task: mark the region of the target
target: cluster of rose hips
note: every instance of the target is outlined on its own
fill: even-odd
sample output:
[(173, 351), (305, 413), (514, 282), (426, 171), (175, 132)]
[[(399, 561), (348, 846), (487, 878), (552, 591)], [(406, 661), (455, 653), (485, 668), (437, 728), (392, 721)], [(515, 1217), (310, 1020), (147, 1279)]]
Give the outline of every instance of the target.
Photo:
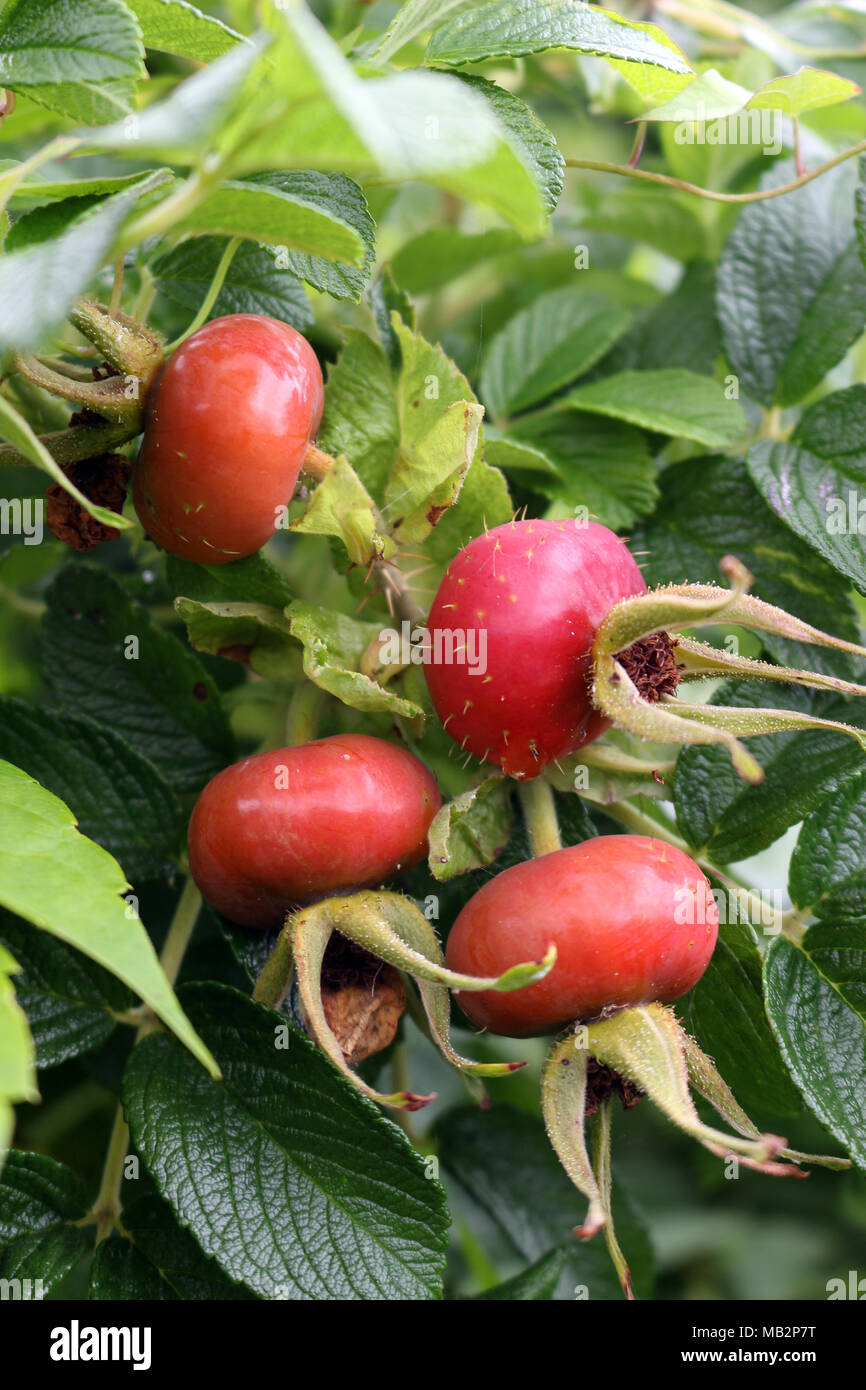
[[(403, 1090), (383, 1096), (349, 1067), (365, 1052), (349, 1045), (322, 993), (322, 975), (336, 940), (384, 962), (403, 995), (414, 980), (416, 1016), (452, 1063), (471, 1076), (502, 1075), (519, 1063), (472, 1063), (454, 1053), (449, 1037), (450, 989), (471, 1023), (507, 1038), (558, 1034), (545, 1069), (542, 1091), (547, 1130), (567, 1172), (590, 1202), (581, 1237), (603, 1229), (627, 1293), (630, 1280), (609, 1218), (609, 1093), (649, 1093), (669, 1117), (712, 1150), (772, 1173), (802, 1176), (799, 1160), (776, 1135), (760, 1135), (669, 1008), (703, 976), (716, 943), (719, 922), (710, 886), (699, 865), (660, 836), (613, 835), (546, 852), (493, 877), (463, 908), (451, 930), (444, 957), (433, 927), (410, 898), (381, 887), (423, 858), (441, 797), (431, 772), (404, 747), (364, 735), (341, 735), (251, 756), (219, 773), (201, 793), (189, 825), (189, 868), (204, 897), (229, 920), (249, 929), (282, 929), (255, 993), (264, 1003), (278, 1004), (294, 979), (307, 1028), (338, 1067), (375, 1100), (411, 1110), (431, 1099)], [(612, 722), (659, 743), (721, 742), (744, 778), (763, 775), (739, 737), (818, 722), (790, 711), (707, 709), (675, 698), (678, 681), (734, 673), (866, 693), (843, 681), (738, 658), (683, 635), (683, 630), (726, 621), (859, 652), (748, 595), (747, 574), (731, 558), (724, 562), (733, 586), (683, 585), (649, 592), (625, 542), (595, 522), (522, 520), (483, 533), (452, 558), (432, 605), (428, 631), (484, 629), (488, 664), (483, 675), (458, 662), (425, 666), (430, 695), (440, 722), (457, 745), (521, 784), (532, 783), (599, 738)], [(190, 336), (153, 378), (134, 482), (135, 509), (148, 535), (164, 549), (194, 562), (227, 563), (266, 543), (308, 460), (325, 401), (321, 371), (310, 345), (292, 328), (264, 316), (236, 315), (213, 321)], [(735, 1133), (713, 1129), (699, 1118), (689, 1086), (715, 1107)], [(587, 1149), (583, 1121), (601, 1110), (595, 1158)], [(393, 1037), (401, 1005), (374, 1043), (381, 1048)]]

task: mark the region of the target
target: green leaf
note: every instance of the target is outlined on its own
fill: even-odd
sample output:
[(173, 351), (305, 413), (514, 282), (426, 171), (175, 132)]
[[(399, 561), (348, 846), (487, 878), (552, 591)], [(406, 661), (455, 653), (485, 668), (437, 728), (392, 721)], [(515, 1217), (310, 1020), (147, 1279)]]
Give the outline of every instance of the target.
[(795, 74), (777, 77), (757, 90), (746, 105), (750, 108), (767, 109), (781, 112), (788, 116), (798, 117), (808, 111), (850, 100), (861, 93), (861, 88), (854, 82), (833, 72), (802, 65)]
[[(264, 314), (278, 319), (301, 331), (309, 327), (314, 317), (307, 293), (284, 264), (278, 248), (272, 249), (245, 241), (235, 251), (223, 285), (208, 318), (239, 313)], [(184, 241), (158, 257), (150, 267), (161, 294), (194, 316), (207, 293), (225, 249), (225, 239), (218, 237), (196, 236)]]
[(122, 1225), (128, 1239), (113, 1238), (97, 1247), (91, 1279), (91, 1298), (137, 1300), (144, 1298), (164, 1300), (227, 1301), (252, 1300), (255, 1296), (242, 1286), (228, 1279), (214, 1260), (205, 1255), (190, 1234), (179, 1226), (169, 1206), (157, 1196), (147, 1195), (135, 1199), (122, 1209)]
[(437, 881), (446, 881), (455, 876), (489, 865), (510, 839), (512, 824), (511, 790), (506, 779), (500, 776), (491, 776), (441, 807), (429, 830), (429, 864), (432, 875)]
[(862, 926), (839, 926), (820, 924), (810, 929), (799, 948), (783, 937), (773, 942), (765, 958), (765, 980), (768, 1012), (787, 1065), (811, 1109), (845, 1147), (858, 1165), (866, 1169), (866, 1140), (863, 1123), (863, 1096), (866, 1089), (866, 929)]
[(565, 48), (584, 53), (599, 54), (642, 64), (647, 63), (676, 72), (688, 72), (688, 66), (682, 56), (660, 42), (644, 28), (630, 23), (611, 12), (574, 0), (496, 0), (497, 3), (483, 4), (455, 17), (436, 31), (427, 48), (427, 62), (458, 66), (483, 61), (489, 58), (527, 55), (555, 48)]
[(214, 1068), (213, 1060), (181, 1010), (158, 961), (152, 945), (138, 917), (122, 897), (128, 886), (118, 864), (105, 850), (78, 833), (73, 816), (65, 804), (14, 766), (0, 762), (0, 904), (78, 949), (126, 983), (172, 1029), (204, 1067)]
[(280, 245), (273, 249), (277, 263), (314, 288), (339, 299), (360, 299), (375, 259), (375, 226), (362, 188), (353, 180), (342, 174), (302, 170), (294, 170), (251, 177), (247, 182), (254, 184), (262, 180), (281, 189), (287, 195), (302, 200), (307, 207), (320, 210), (324, 215), (338, 219), (355, 233), (360, 240), (362, 253), (356, 264), (346, 263), (348, 258), (328, 257), (325, 247), (317, 247), (317, 255)]
[(69, 805), (84, 835), (102, 845), (117, 860), (133, 882), (159, 875), (181, 855), (184, 827), (181, 809), (173, 792), (152, 765), (111, 730), (86, 715), (55, 711), (51, 707), (0, 697), (0, 758), (15, 764)]
[[(512, 136), (484, 96), (448, 74), (417, 70), (376, 78), (361, 78), (309, 10), (301, 5), (280, 13), (285, 23), (272, 85), (260, 94), (261, 118), (255, 109), (246, 113), (247, 132), (237, 152), (238, 169), (291, 168), (302, 150), (305, 165), (365, 175), (372, 172), (386, 179), (430, 181), (462, 197), (491, 205), (527, 239), (541, 235), (547, 219), (534, 169), (526, 163), (525, 141)], [(292, 104), (284, 121), (264, 123), (273, 109), (274, 94), (292, 93)]]
[(258, 34), (250, 43), (237, 44), (225, 54), (177, 85), (168, 96), (119, 122), (86, 132), (87, 145), (90, 149), (115, 151), (127, 157), (151, 152), (177, 163), (192, 162), (235, 113), (244, 86), (271, 40), (269, 35)]
[(823, 801), (805, 819), (790, 863), (789, 889), (794, 906), (843, 926), (866, 921), (866, 772), (859, 772)]
[[(721, 341), (715, 314), (715, 278), (713, 268), (703, 262), (686, 266), (681, 282), (672, 293), (651, 307), (639, 310), (627, 337), (620, 342), (612, 354), (616, 369), (635, 368), (643, 370), (665, 367), (686, 367), (705, 376), (712, 375), (714, 362), (721, 352)], [(679, 246), (679, 234), (674, 243)]]
[[(866, 270), (860, 260), (851, 223), (853, 204), (853, 174), (843, 166), (787, 195), (752, 204), (741, 213), (719, 264), (717, 304), (727, 356), (744, 392), (764, 406), (796, 404), (813, 390), (862, 332), (866, 321)], [(775, 164), (761, 179), (761, 189), (773, 188), (794, 178), (794, 165), (789, 161)]]
[[(23, 455), (65, 488), (88, 513), (104, 524), (113, 526), (120, 530), (127, 529), (133, 524), (118, 514), (95, 504), (76, 487), (66, 475), (24, 417), (5, 397), (0, 396), (0, 436), (9, 441)], [(34, 502), (42, 503), (42, 497), (34, 498)]]
[(22, 970), (15, 983), (18, 1000), (27, 1017), (35, 1045), (38, 1068), (47, 1068), (101, 1047), (117, 1025), (111, 1011), (121, 1012), (130, 1008), (132, 1001), (128, 989), (113, 976), (78, 952), (8, 913), (0, 910), (0, 940), (14, 955)]
[(866, 553), (860, 528), (859, 496), (854, 484), (865, 481), (863, 475), (852, 478), (793, 443), (764, 440), (753, 445), (746, 456), (750, 477), (776, 515), (841, 574), (845, 575), (861, 593), (866, 593)]
[(373, 50), (371, 57), (384, 64), (415, 38), (440, 26), (450, 15), (468, 8), (474, 0), (409, 0), (397, 10), (393, 19)]
[[(670, 466), (660, 475), (661, 501), (654, 519), (640, 523), (633, 534), (633, 550), (649, 552), (642, 560), (647, 584), (720, 582), (719, 562), (726, 553), (738, 557), (755, 577), (755, 594), (816, 626), (856, 643), (858, 628), (846, 585), (823, 560), (779, 522), (755, 490), (741, 461), (705, 457)], [(854, 669), (849, 658), (767, 634), (760, 634), (767, 651), (780, 663), (853, 679)]]
[(195, 792), (233, 757), (233, 739), (216, 687), (197, 659), (175, 636), (154, 625), (143, 607), (132, 600), (104, 569), (88, 564), (74, 564), (59, 573), (47, 595), (48, 609), (43, 622), (43, 647), (47, 677), (57, 697), (69, 706), (87, 709), (90, 718), (109, 726), (158, 769), (176, 792)]
[(495, 116), (506, 132), (510, 143), (524, 164), (532, 172), (544, 207), (550, 214), (556, 208), (563, 186), (565, 164), (554, 135), (539, 119), (530, 107), (515, 94), (479, 75), (459, 74), (460, 80), (487, 101)]
[(596, 296), (587, 295), (581, 288), (557, 290), (539, 297), (527, 308), (515, 315), (489, 343), (482, 362), (480, 392), (495, 418), (514, 414), (546, 398), (584, 373), (605, 354), (629, 326), (630, 315)]
[[(615, 421), (589, 416), (577, 411), (556, 409), (520, 420), (512, 426), (512, 438), (537, 450), (553, 464), (559, 476), (551, 479), (540, 475), (532, 479), (532, 487), (562, 504), (567, 512), (576, 513), (577, 508), (587, 508), (587, 513), (613, 529), (631, 525), (638, 516), (651, 512), (658, 498), (655, 468), (644, 436), (632, 427)], [(495, 448), (489, 456), (492, 462), (498, 462)]]
[(304, 534), (335, 537), (342, 542), (352, 564), (366, 567), (373, 561), (391, 553), (393, 548), (374, 501), (344, 455), (338, 455), (326, 476), (318, 485), (303, 516), (292, 524), (292, 530)]
[(681, 60), (681, 65), (676, 71), (644, 63), (607, 57), (605, 61), (614, 69), (625, 82), (645, 100), (660, 103), (667, 101), (692, 82), (694, 75), (680, 47), (660, 26), (650, 23), (635, 23), (634, 27), (642, 31), (663, 47), (668, 48), (675, 57)]
[(142, 172), (124, 174), (62, 179), (46, 179), (37, 171), (23, 178), (11, 194), (10, 202), (23, 201), (47, 202), (94, 195), (103, 197), (135, 187), (143, 181), (149, 181), (160, 173), (170, 177), (170, 170), (149, 170)]
[(560, 1247), (551, 1251), (517, 1275), (487, 1291), (475, 1296), (475, 1301), (493, 1300), (498, 1301), (539, 1301), (552, 1299), (568, 1257), (568, 1249)]
[(114, 119), (121, 110), (130, 111), (136, 82), (146, 74), (143, 62), (144, 53), (138, 26), (124, 0), (90, 0), (86, 6), (71, 4), (66, 0), (10, 0), (0, 14), (0, 85), (7, 86), (75, 119), (97, 121)]
[(303, 645), (304, 672), (316, 685), (334, 695), (346, 705), (364, 711), (387, 711), (411, 720), (423, 716), (423, 710), (415, 703), (402, 697), (396, 691), (380, 685), (357, 669), (360, 658), (366, 649), (382, 632), (381, 624), (361, 622), (340, 614), (295, 599), (286, 610), (292, 633)]
[(639, 427), (675, 437), (692, 440), (711, 448), (724, 448), (734, 444), (745, 434), (747, 427), (746, 417), (737, 401), (726, 397), (724, 389), (718, 382), (680, 368), (670, 368), (653, 371), (623, 372), (574, 389), (559, 403), (564, 407), (588, 411), (624, 420)]
[(312, 203), (293, 187), (293, 176), (264, 175), (246, 180), (227, 180), (205, 197), (188, 215), (175, 224), (178, 231), (190, 230), (227, 236), (236, 236), (277, 245), (325, 259), (360, 266), (368, 254), (368, 246), (355, 227), (324, 206), (321, 200)]
[[(748, 785), (735, 773), (723, 750), (707, 746), (686, 748), (678, 759), (675, 780), (675, 799), (678, 823), (690, 845), (708, 852), (719, 864), (746, 858), (767, 847), (864, 767), (866, 756), (848, 735), (827, 730), (776, 733), (749, 738), (747, 747), (765, 770), (765, 778), (759, 785)], [(866, 705), (861, 701), (848, 703), (796, 687), (769, 686), (755, 680), (726, 683), (710, 702), (728, 707), (789, 708), (861, 725), (866, 717)]]
[(442, 225), (429, 228), (402, 245), (390, 262), (394, 278), (405, 291), (414, 295), (429, 293), (444, 288), (460, 276), (520, 245), (520, 241), (514, 232), (504, 228), (494, 228), (477, 234), (465, 235), (455, 227)]
[(205, 14), (185, 0), (126, 0), (141, 25), (143, 42), (146, 48), (208, 63), (221, 56), (243, 38), (214, 16)]
[[(562, 475), (558, 467), (538, 448), (523, 440), (488, 429), (485, 436), (485, 457), (488, 463), (505, 470), (512, 469), (522, 474), (528, 473), (545, 475), (545, 481), (552, 486), (554, 481), (562, 481)], [(532, 479), (538, 488), (542, 485), (540, 479)]]
[(244, 656), (253, 670), (262, 677), (277, 679), (292, 675), (294, 650), (291, 627), (281, 609), (250, 602), (203, 602), (179, 596), (175, 603), (176, 610), (186, 625), (189, 641), (195, 649), (215, 655), (224, 654), (232, 648), (231, 656), (240, 656), (239, 648), (246, 649)]
[(242, 600), (282, 608), (293, 598), (290, 585), (280, 571), (260, 551), (252, 555), (224, 565), (199, 565), (166, 553), (166, 582), (170, 592), (203, 602)]
[[(746, 922), (734, 920), (731, 912), (726, 913), (727, 921), (720, 910), (719, 940), (706, 972), (684, 1002), (689, 1027), (704, 1050), (710, 1049), (716, 1065), (747, 1114), (787, 1118), (800, 1114), (800, 1099), (782, 1062), (765, 1012), (762, 981), (762, 958), (755, 936), (756, 928)], [(765, 898), (766, 915), (769, 920), (775, 904), (772, 894)], [(730, 903), (730, 894), (722, 902)]]
[[(60, 227), (56, 235), (0, 257), (0, 353), (12, 348), (27, 349), (39, 347), (63, 318), (109, 256), (116, 237), (136, 198), (166, 180), (165, 171), (158, 171), (139, 180), (130, 188), (90, 204), (85, 198), (85, 211)], [(41, 209), (31, 215), (43, 223), (47, 214), (63, 219), (69, 210), (58, 204), (59, 211)]]
[(696, 122), (722, 119), (744, 107), (752, 94), (749, 90), (725, 78), (716, 69), (708, 69), (678, 91), (662, 105), (641, 113), (641, 119), (647, 121)]
[[(539, 1118), (502, 1103), (487, 1111), (464, 1107), (450, 1110), (433, 1130), (439, 1143), (440, 1162), (479, 1207), (489, 1215), (522, 1257), (535, 1262), (554, 1247), (565, 1246), (569, 1257), (553, 1297), (559, 1300), (574, 1300), (581, 1285), (590, 1301), (617, 1300), (623, 1296), (603, 1243), (580, 1243), (573, 1236), (574, 1227), (581, 1223), (586, 1205), (555, 1157)], [(644, 1232), (617, 1220), (617, 1234), (628, 1258), (639, 1296), (647, 1296), (651, 1282), (651, 1257)]]
[(7, 1150), (11, 1143), (15, 1126), (14, 1104), (25, 1101), (35, 1103), (40, 1099), (36, 1073), (36, 1053), (26, 1014), (17, 997), (11, 977), (20, 973), (20, 964), (0, 942), (0, 1170)]
[(600, 193), (595, 188), (584, 190), (585, 211), (581, 213), (580, 224), (582, 229), (599, 231), (645, 243), (685, 262), (707, 255), (708, 239), (706, 226), (694, 208), (694, 201), (669, 189), (656, 189), (642, 184), (636, 188), (610, 189)]
[(87, 1205), (83, 1186), (71, 1169), (45, 1155), (13, 1149), (8, 1153), (0, 1184), (0, 1279), (22, 1280), (21, 1298), (39, 1299), (48, 1293), (84, 1255), (89, 1243), (86, 1231), (72, 1224), (86, 1215)]
[[(340, 1078), (326, 1058), (298, 1031), (287, 1035), (288, 1045), (277, 1046), (281, 1018), (229, 988), (195, 984), (183, 993), (192, 1018), (221, 1060), (223, 1082), (210, 1081), (167, 1036), (150, 1035), (132, 1052), (124, 1079), (124, 1107), (136, 1145), (158, 1187), (181, 1223), (228, 1275), (265, 1299), (417, 1300), (440, 1297), (448, 1219), (441, 1190), (396, 1126)], [(218, 1185), (202, 1184), (202, 1172), (219, 1172)], [(327, 1230), (327, 1242), (308, 1238)]]

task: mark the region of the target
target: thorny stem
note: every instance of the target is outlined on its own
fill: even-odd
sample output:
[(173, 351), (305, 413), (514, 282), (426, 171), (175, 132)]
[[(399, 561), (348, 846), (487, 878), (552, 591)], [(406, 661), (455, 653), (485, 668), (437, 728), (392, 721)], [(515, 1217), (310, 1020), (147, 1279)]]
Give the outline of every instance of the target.
[[(120, 1222), (120, 1190), (129, 1139), (129, 1130), (124, 1118), (122, 1105), (118, 1104), (110, 1138), (99, 1191), (88, 1219), (97, 1223), (96, 1244), (101, 1243)], [(201, 904), (201, 895), (190, 876), (184, 885), (160, 955), (160, 963), (170, 985), (174, 985), (195, 926)], [(156, 1028), (156, 1016), (148, 1009), (137, 1031), (134, 1046)]]
[[(99, 454), (107, 452), (135, 437), (138, 432), (123, 424), (103, 419), (91, 425), (80, 425), (40, 436), (40, 441), (58, 464), (63, 464), (94, 457)], [(31, 465), (31, 459), (10, 444), (1, 444), (0, 449), (0, 465)]]
[(812, 170), (804, 173), (787, 183), (776, 187), (744, 193), (728, 193), (707, 189), (672, 176), (621, 164), (568, 157), (564, 160), (566, 167), (592, 170), (630, 177), (657, 184), (671, 187), (692, 195), (710, 200), (730, 204), (745, 204), (772, 199), (792, 192), (824, 174), (841, 163), (866, 151), (865, 139)]
[(537, 778), (518, 785), (518, 793), (524, 816), (533, 857), (539, 857), (561, 849), (562, 845), (553, 789), (545, 779)]

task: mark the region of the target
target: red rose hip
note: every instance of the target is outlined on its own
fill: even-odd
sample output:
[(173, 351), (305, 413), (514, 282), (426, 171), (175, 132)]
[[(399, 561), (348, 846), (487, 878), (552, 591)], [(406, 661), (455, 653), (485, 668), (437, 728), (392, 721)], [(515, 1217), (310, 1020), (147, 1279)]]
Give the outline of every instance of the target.
[[(474, 539), (450, 562), (427, 619), (432, 648), (425, 672), (432, 701), (450, 736), (464, 749), (520, 778), (534, 778), (549, 763), (596, 739), (609, 724), (592, 706), (590, 695), (590, 648), (600, 625), (616, 602), (647, 591), (641, 572), (622, 540), (604, 526), (591, 522), (529, 520), (502, 525)], [(471, 661), (461, 651), (461, 634), (474, 630), (467, 646)]]
[(214, 319), (185, 340), (159, 375), (148, 397), (147, 422), (135, 472), (133, 492), (136, 511), (145, 530), (156, 543), (177, 556), (200, 563), (222, 564), (256, 552), (273, 534), (280, 509), (291, 499), (310, 439), (319, 427), (323, 406), (322, 373), (313, 350), (302, 335), (288, 325), (267, 316), (240, 314)]
[(263, 928), (278, 926), (291, 906), (355, 889), (377, 886), (397, 871), (421, 860), (426, 850), (428, 828), (442, 801), (435, 780), (423, 764), (405, 749), (365, 734), (331, 736), (305, 745), (256, 754), (221, 771), (202, 791), (190, 820), (188, 840), (191, 874), (204, 897), (226, 917), (244, 926)]
[(487, 883), (462, 909), (447, 940), (447, 965), (452, 970), (476, 975), (495, 976), (522, 960), (541, 958), (552, 941), (557, 946), (557, 962), (543, 981), (513, 992), (460, 992), (457, 997), (463, 1011), (474, 1024), (505, 1036), (518, 1037), (551, 1034), (573, 1022), (586, 1022), (622, 1009), (654, 1001), (673, 1002), (703, 976), (718, 938), (718, 911), (707, 879), (690, 857), (665, 842), (641, 836), (615, 835), (592, 839), (512, 867)]

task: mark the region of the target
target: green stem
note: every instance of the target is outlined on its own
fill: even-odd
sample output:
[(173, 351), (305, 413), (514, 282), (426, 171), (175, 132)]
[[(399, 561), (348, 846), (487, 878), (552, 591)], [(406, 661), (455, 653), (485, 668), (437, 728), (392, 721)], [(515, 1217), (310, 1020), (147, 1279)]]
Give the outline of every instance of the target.
[[(97, 456), (129, 441), (139, 432), (117, 423), (104, 420), (91, 425), (80, 425), (40, 436), (40, 442), (55, 461), (61, 465)], [(10, 444), (0, 444), (0, 465), (21, 465), (32, 466), (32, 459)]]
[(176, 224), (196, 208), (221, 176), (221, 165), (205, 174), (195, 169), (174, 193), (148, 210), (124, 229), (118, 251), (119, 255), (151, 237), (159, 236), (174, 228)]
[(323, 694), (320, 688), (311, 681), (305, 679), (295, 687), (287, 710), (285, 729), (285, 739), (287, 747), (298, 747), (313, 740), (316, 735), (317, 717)]
[[(119, 1225), (121, 1208), (120, 1193), (124, 1164), (129, 1142), (129, 1132), (120, 1103), (115, 1115), (99, 1191), (89, 1217), (97, 1223), (96, 1244), (100, 1243)], [(187, 877), (160, 955), (160, 963), (170, 985), (174, 985), (194, 928), (201, 904), (201, 896), (192, 879)], [(136, 1033), (134, 1046), (157, 1026), (156, 1016), (149, 1010)]]
[(291, 931), (285, 926), (279, 936), (272, 952), (261, 971), (256, 981), (253, 993), (253, 999), (271, 1009), (278, 1009), (290, 987), (294, 966), (294, 959)]
[(822, 175), (843, 162), (866, 151), (865, 139), (812, 170), (805, 173), (785, 184), (772, 188), (737, 194), (710, 190), (675, 177), (630, 166), (601, 161), (587, 160), (569, 157), (564, 160), (566, 167), (591, 170), (640, 179), (647, 182), (667, 186), (692, 195), (714, 201), (731, 204), (746, 204), (772, 199), (794, 191)]
[(533, 857), (539, 857), (562, 849), (562, 844), (553, 789), (547, 781), (539, 778), (518, 785), (518, 793), (524, 816)]
[(241, 242), (241, 238), (236, 237), (229, 240), (217, 267), (206, 295), (195, 317), (183, 333), (165, 348), (166, 355), (171, 354), (190, 336), (206, 322), (222, 288), (224, 281), (232, 260)]

